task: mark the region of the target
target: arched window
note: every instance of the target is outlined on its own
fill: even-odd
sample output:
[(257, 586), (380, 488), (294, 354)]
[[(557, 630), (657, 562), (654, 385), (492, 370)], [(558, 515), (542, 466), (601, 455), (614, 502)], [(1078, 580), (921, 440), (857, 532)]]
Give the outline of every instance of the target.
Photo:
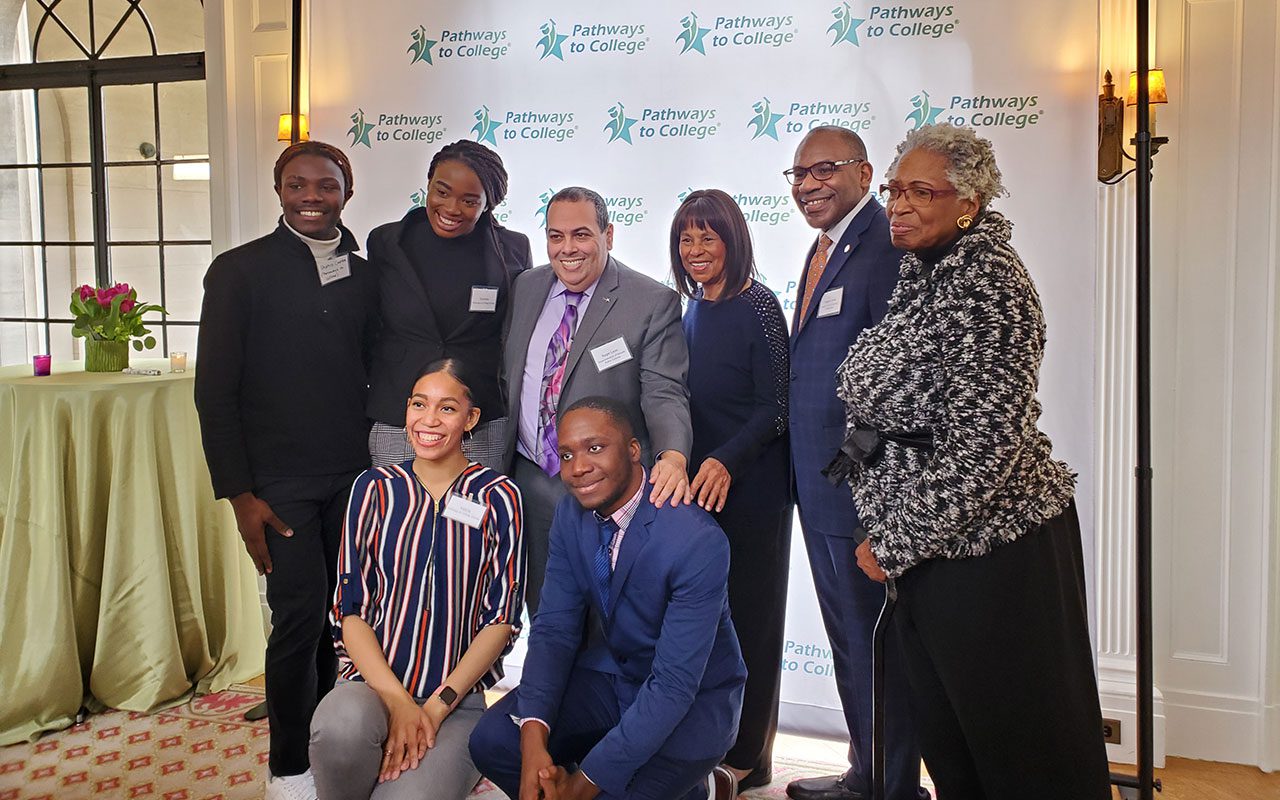
[(160, 355), (172, 349), (193, 351), (199, 311), (201, 277), (211, 258), (207, 128), (204, 70), (203, 4), (198, 0), (0, 0), (0, 241), (0, 364), (26, 362), (32, 353), (53, 353), (56, 359), (78, 358), (80, 343), (70, 336), (69, 294), (76, 285), (126, 282), (137, 288), (141, 299), (165, 306), (171, 312), (159, 325)]

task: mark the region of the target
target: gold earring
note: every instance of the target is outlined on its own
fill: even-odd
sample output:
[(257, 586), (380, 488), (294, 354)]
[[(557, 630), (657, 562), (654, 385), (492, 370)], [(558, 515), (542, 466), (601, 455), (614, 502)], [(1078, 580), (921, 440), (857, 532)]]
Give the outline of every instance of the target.
[(972, 216), (968, 214), (965, 214), (957, 219), (956, 224), (959, 229), (966, 230), (971, 226), (974, 220)]

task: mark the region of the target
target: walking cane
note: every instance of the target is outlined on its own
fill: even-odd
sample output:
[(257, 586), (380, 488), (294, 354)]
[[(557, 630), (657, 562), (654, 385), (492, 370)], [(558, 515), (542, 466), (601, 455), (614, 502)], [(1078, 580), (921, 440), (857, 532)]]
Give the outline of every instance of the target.
[(893, 578), (888, 578), (885, 585), (885, 599), (874, 630), (873, 640), (872, 687), (873, 692), (871, 758), (871, 800), (885, 800), (886, 795), (885, 776), (886, 756), (885, 737), (885, 639), (897, 599), (896, 585)]

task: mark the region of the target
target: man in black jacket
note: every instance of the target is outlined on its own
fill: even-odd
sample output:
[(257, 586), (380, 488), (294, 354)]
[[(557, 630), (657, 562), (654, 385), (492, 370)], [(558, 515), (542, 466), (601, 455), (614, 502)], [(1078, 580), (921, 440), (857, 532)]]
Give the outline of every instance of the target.
[(283, 151), (273, 174), (283, 213), (276, 231), (215, 258), (205, 277), (195, 388), (203, 445), (216, 497), (230, 499), (244, 544), (260, 574), (265, 574), (272, 624), (266, 659), (266, 691), (271, 733), (267, 800), (315, 798), (308, 760), (309, 725), (316, 705), (336, 680), (336, 657), (326, 621), (334, 586), (341, 525), (352, 480), (368, 466), (366, 402), (368, 353), (377, 318), (377, 283), (366, 261), (355, 254), (357, 241), (339, 220), (353, 189), (349, 160), (337, 148), (317, 142), (302, 142)]

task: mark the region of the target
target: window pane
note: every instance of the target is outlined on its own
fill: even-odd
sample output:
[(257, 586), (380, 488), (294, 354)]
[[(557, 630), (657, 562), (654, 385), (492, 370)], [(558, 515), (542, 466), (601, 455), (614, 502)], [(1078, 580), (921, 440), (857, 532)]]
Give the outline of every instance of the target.
[(0, 366), (5, 366), (31, 363), (31, 355), (40, 352), (41, 342), (39, 336), (40, 324), (25, 323), (0, 322)]
[(165, 305), (169, 320), (198, 321), (200, 313), (203, 291), (202, 284), (204, 275), (212, 259), (211, 246), (164, 246), (165, 264), (166, 298)]
[(94, 239), (91, 170), (87, 167), (71, 168), (49, 168), (41, 171), (44, 208), (44, 241), (63, 242), (83, 242), (92, 243)]
[(50, 246), (43, 249), (48, 278), (48, 316), (54, 318), (67, 318), (71, 316), (69, 307), (72, 290), (86, 284), (92, 285), (96, 284), (94, 258), (92, 246)]
[(38, 94), (40, 140), (41, 144), (40, 163), (88, 163), (90, 159), (88, 109), (88, 94), (85, 88), (41, 89)]
[(153, 165), (141, 166), (119, 166), (107, 168), (109, 241), (158, 241), (156, 169)]
[(85, 60), (93, 49), (89, 34), (88, 0), (64, 0), (55, 4), (45, 2), (57, 9), (46, 18), (46, 11), (39, 3), (28, 0), (26, 9), (34, 55), (34, 61), (43, 62), (71, 60)]
[[(112, 281), (126, 283), (136, 290), (138, 300), (147, 303), (161, 303), (159, 255), (159, 248), (155, 246), (111, 246), (110, 251)], [(161, 316), (153, 313), (148, 319)]]
[(207, 158), (208, 150), (208, 130), (205, 81), (188, 81), (173, 83), (166, 83), (158, 85), (161, 140), (161, 156), (166, 159), (199, 156)]
[(35, 135), (35, 92), (30, 90), (0, 90), (0, 164), (37, 164), (38, 153)]
[(175, 179), (175, 167), (192, 167), (207, 166), (207, 162), (193, 162), (189, 164), (181, 164), (163, 167), (164, 239), (169, 240), (209, 240), (211, 236), (209, 186), (209, 179)]
[(179, 351), (188, 353), (188, 369), (191, 369), (191, 365), (195, 355), (198, 330), (198, 326), (183, 326), (173, 325), (164, 327), (168, 335), (168, 345), (165, 352), (165, 356), (174, 351)]
[(55, 362), (64, 362), (78, 360), (83, 360), (83, 340), (75, 338), (71, 333), (72, 325), (68, 323), (54, 323), (50, 327), (48, 350)]
[(0, 241), (32, 241), (39, 238), (38, 198), (39, 178), (38, 171), (34, 169), (9, 169), (0, 171)]
[(154, 160), (156, 156), (155, 141), (156, 135), (153, 84), (138, 84), (102, 87), (105, 152), (107, 162)]
[(38, 301), (41, 279), (40, 265), (38, 259), (38, 248), (31, 246), (0, 246), (0, 316), (9, 317), (28, 317), (41, 316)]
[(144, 0), (141, 4), (152, 24), (157, 40), (159, 54), (195, 52), (205, 51), (203, 19), (203, 7), (200, 0)]
[[(94, 13), (98, 47), (103, 58), (115, 58), (137, 56), (148, 56), (156, 54), (144, 17), (135, 10), (124, 0), (94, 0)], [(124, 20), (117, 32), (115, 28)], [(107, 37), (112, 37), (108, 44)]]

